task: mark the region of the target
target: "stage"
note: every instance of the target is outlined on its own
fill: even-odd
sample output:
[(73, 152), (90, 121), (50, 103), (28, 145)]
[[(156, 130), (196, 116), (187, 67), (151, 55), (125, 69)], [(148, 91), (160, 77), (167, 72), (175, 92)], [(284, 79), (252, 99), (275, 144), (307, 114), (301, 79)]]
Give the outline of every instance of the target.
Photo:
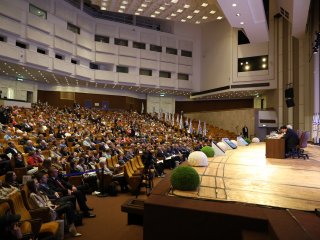
[(302, 210), (313, 210), (320, 207), (320, 147), (310, 145), (305, 150), (309, 155), (310, 159), (306, 160), (300, 159), (273, 159), (265, 157), (265, 143), (255, 143), (248, 146), (241, 146), (234, 150), (228, 150), (225, 156), (219, 156), (209, 159), (209, 163), (208, 167), (195, 167), (201, 178), (201, 183), (200, 187), (197, 191), (191, 192), (173, 191), (173, 195), (186, 197), (239, 202)]
[(274, 159), (265, 157), (265, 143), (257, 143), (227, 151), (225, 156), (210, 158), (208, 167), (196, 168), (201, 178), (201, 184), (197, 191), (192, 192), (172, 191), (170, 180), (170, 172), (158, 183), (144, 204), (144, 240), (179, 239), (202, 239), (206, 238), (215, 239), (249, 240), (282, 239), (298, 240), (305, 239), (320, 239), (320, 218), (314, 212), (314, 208), (320, 208), (320, 147), (310, 145), (305, 150), (310, 156), (310, 160), (296, 159)]

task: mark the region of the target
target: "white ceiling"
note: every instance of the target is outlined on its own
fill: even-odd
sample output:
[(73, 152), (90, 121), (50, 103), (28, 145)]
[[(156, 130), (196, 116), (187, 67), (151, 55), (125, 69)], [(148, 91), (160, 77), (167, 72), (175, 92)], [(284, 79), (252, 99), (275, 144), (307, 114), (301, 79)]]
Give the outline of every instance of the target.
[(251, 43), (266, 42), (269, 40), (267, 22), (264, 9), (263, 2), (262, 0), (217, 0), (225, 16), (228, 20), (231, 26), (237, 28), (243, 28), (247, 36)]
[(129, 14), (147, 17), (152, 17), (162, 19), (192, 23), (198, 24), (207, 22), (223, 18), (224, 16), (221, 11), (217, 4), (216, 0), (91, 0), (91, 3), (100, 7), (101, 10), (124, 13)]

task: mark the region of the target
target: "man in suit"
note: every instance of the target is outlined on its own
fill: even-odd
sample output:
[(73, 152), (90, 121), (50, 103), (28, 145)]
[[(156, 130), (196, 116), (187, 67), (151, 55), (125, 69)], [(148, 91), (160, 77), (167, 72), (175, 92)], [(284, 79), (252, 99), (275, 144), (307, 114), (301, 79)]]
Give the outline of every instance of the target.
[(280, 130), (283, 134), (282, 138), (286, 139), (285, 140), (285, 153), (288, 154), (296, 149), (296, 148), (299, 143), (299, 138), (296, 132), (292, 129), (291, 129), (284, 125), (285, 126), (281, 126)]
[(248, 138), (248, 128), (245, 124), (244, 127), (242, 129), (242, 133), (244, 138)]
[(72, 203), (72, 204), (75, 209), (76, 200), (75, 196), (71, 195), (72, 196), (60, 196), (59, 193), (50, 188), (48, 184), (48, 177), (46, 173), (40, 172), (37, 175), (37, 179), (39, 183), (39, 190), (45, 194), (50, 200), (55, 202), (56, 204), (69, 202)]
[(60, 192), (64, 196), (69, 196), (73, 195), (75, 196), (79, 206), (80, 210), (84, 212), (84, 217), (92, 218), (97, 216), (93, 214), (88, 211), (93, 210), (94, 209), (89, 208), (86, 203), (86, 199), (85, 194), (81, 189), (85, 190), (85, 187), (80, 185), (78, 188), (62, 179), (59, 175), (59, 173), (57, 169), (53, 167), (52, 166), (49, 170), (49, 174), (48, 185), (50, 188), (56, 192)]
[(9, 154), (10, 153), (14, 156), (18, 154), (18, 153), (21, 154), (23, 154), (18, 150), (17, 150), (13, 142), (9, 141), (11, 142), (8, 142), (8, 146), (5, 151), (5, 154)]

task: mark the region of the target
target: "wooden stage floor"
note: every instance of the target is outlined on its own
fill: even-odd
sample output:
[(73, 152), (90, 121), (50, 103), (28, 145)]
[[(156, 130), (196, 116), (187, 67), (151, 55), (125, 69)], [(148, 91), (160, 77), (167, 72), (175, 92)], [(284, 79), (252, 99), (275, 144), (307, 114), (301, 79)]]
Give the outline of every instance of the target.
[(214, 200), (239, 202), (284, 208), (313, 211), (316, 208), (320, 208), (320, 146), (308, 145), (305, 151), (311, 157), (307, 160), (301, 159), (274, 159), (265, 157), (265, 142), (261, 143), (255, 143), (248, 146), (241, 146), (234, 150), (228, 150), (225, 156), (219, 156), (209, 159), (209, 163), (208, 167), (195, 167), (201, 178), (201, 184), (197, 191), (187, 192), (174, 190), (173, 195), (178, 196)]

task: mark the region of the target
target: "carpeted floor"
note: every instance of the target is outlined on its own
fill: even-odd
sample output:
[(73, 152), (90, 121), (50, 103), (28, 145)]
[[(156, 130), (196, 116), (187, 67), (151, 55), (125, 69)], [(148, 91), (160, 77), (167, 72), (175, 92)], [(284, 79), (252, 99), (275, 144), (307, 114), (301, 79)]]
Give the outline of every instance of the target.
[[(95, 196), (88, 196), (88, 205), (94, 209), (93, 213), (98, 216), (95, 218), (84, 218), (82, 226), (77, 227), (78, 232), (82, 233), (82, 236), (76, 239), (104, 240), (106, 239), (111, 240), (143, 240), (143, 227), (135, 225), (127, 225), (127, 214), (121, 211), (121, 205), (128, 200), (136, 197), (129, 193), (119, 193), (118, 196), (112, 197), (106, 197), (102, 198)], [(141, 193), (138, 197), (138, 199), (148, 199), (144, 191), (146, 189), (142, 189)], [(70, 234), (66, 234), (64, 239), (75, 239)], [(155, 186), (162, 178), (155, 178), (154, 182)]]

